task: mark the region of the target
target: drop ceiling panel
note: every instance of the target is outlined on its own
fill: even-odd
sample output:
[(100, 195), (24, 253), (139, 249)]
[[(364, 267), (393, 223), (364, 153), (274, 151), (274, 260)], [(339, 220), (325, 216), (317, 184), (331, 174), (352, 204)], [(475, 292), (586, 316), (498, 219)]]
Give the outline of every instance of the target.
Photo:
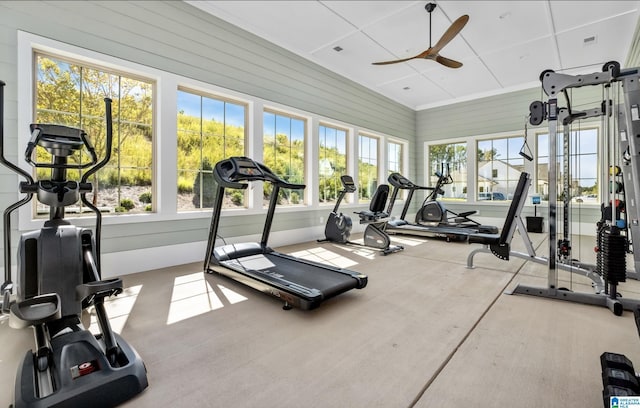
[(539, 76), (541, 72), (547, 69), (557, 70), (558, 66), (554, 51), (555, 45), (551, 37), (548, 37), (527, 43), (526, 46), (519, 46), (501, 50), (496, 52), (481, 56), (481, 58), (497, 79), (504, 88), (514, 87), (521, 84), (531, 83), (539, 80)]
[[(313, 53), (314, 61), (347, 77), (356, 78), (359, 83), (373, 86), (387, 82), (401, 77), (405, 77), (417, 73), (406, 64), (396, 64), (385, 66), (375, 66), (371, 64), (372, 60), (387, 60), (395, 57), (361, 33), (357, 32)], [(340, 46), (343, 50), (337, 53), (332, 47)]]
[(620, 1), (614, 1), (610, 0), (605, 3), (594, 1), (584, 1), (580, 2), (572, 1), (557, 1), (555, 0), (550, 2), (550, 7), (556, 32), (561, 32), (579, 27), (618, 15), (633, 12), (639, 8), (640, 2), (628, 0)]
[(493, 77), (491, 73), (477, 57), (473, 57), (464, 60), (461, 68), (456, 69), (456, 75), (451, 75), (449, 69), (435, 64), (430, 69), (422, 71), (422, 75), (438, 85), (456, 98), (461, 98), (470, 95), (478, 95), (493, 91), (500, 88), (498, 81)]
[(475, 51), (479, 55), (525, 43), (537, 38), (551, 35), (551, 28), (547, 17), (546, 2), (542, 1), (443, 1), (440, 6), (449, 15), (470, 14), (470, 21), (462, 32), (464, 38)]
[(416, 1), (374, 1), (370, 2), (360, 1), (349, 1), (339, 0), (337, 1), (322, 1), (323, 4), (358, 28), (363, 28), (386, 17), (394, 14), (416, 3)]
[(431, 104), (447, 100), (453, 97), (435, 84), (418, 73), (409, 77), (396, 80), (377, 87), (382, 93), (395, 100), (401, 100), (406, 101), (406, 104), (414, 108), (422, 104)]
[[(208, 3), (215, 9), (221, 10), (228, 15), (233, 17), (234, 21), (229, 21), (274, 43), (297, 53), (308, 53), (350, 33), (355, 30), (353, 26), (320, 3), (315, 1), (216, 1)], [(194, 2), (195, 6), (200, 2)]]
[[(563, 68), (573, 68), (592, 64), (596, 62), (604, 63), (616, 59), (623, 67), (626, 61), (620, 56), (626, 56), (634, 33), (637, 14), (625, 14), (611, 19), (558, 34), (557, 39)], [(594, 37), (596, 39), (585, 44), (584, 39)], [(618, 27), (612, 31), (610, 27)]]

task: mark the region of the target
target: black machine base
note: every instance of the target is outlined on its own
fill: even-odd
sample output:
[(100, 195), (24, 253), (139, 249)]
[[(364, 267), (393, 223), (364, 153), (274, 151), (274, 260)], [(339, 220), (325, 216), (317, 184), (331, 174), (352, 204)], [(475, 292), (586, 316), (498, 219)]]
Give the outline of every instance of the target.
[(34, 394), (34, 384), (41, 380), (34, 363), (35, 359), (32, 351), (27, 352), (16, 379), (14, 408), (29, 407), (43, 408), (48, 407), (112, 407), (130, 399), (144, 390), (148, 385), (145, 366), (138, 353), (119, 336), (115, 334), (120, 351), (117, 367), (111, 367), (96, 338), (87, 329), (57, 336), (51, 341), (54, 352), (50, 358), (52, 375), (55, 391), (42, 398)]

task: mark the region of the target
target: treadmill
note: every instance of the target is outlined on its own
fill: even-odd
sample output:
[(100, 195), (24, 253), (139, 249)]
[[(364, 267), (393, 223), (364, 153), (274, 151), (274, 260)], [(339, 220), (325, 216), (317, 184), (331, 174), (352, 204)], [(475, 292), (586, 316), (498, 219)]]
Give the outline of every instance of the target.
[[(432, 224), (412, 223), (405, 220), (414, 192), (418, 190), (433, 190), (433, 187), (425, 187), (417, 185), (398, 173), (394, 173), (389, 176), (388, 181), (394, 187), (387, 212), (390, 215), (394, 204), (400, 190), (408, 190), (409, 192), (399, 219), (388, 221), (385, 230), (388, 234), (409, 235), (414, 236), (443, 238), (449, 241), (468, 241), (471, 234), (494, 234), (498, 232), (498, 228), (494, 226), (484, 225), (475, 222), (471, 223), (461, 223), (457, 224), (437, 223)], [(476, 211), (460, 214), (464, 219), (472, 221), (465, 217), (472, 214)]]
[[(361, 273), (302, 259), (274, 251), (267, 244), (280, 189), (304, 189), (305, 185), (288, 183), (280, 178), (264, 165), (246, 157), (231, 157), (216, 163), (214, 170), (214, 177), (217, 187), (204, 266), (205, 273), (218, 273), (283, 301), (285, 311), (295, 307), (305, 310), (315, 309), (325, 300), (355, 288), (361, 289), (366, 286), (368, 277)], [(252, 242), (215, 246), (223, 201), (225, 188), (246, 189), (249, 185), (241, 181), (253, 182), (260, 181), (271, 183), (273, 187), (261, 240), (259, 243)]]

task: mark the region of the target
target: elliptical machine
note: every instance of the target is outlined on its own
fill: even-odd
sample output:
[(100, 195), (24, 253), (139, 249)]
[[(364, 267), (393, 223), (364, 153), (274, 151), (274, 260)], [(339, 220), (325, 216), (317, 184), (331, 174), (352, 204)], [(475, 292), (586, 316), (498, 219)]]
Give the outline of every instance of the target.
[[(106, 155), (99, 163), (95, 150), (82, 129), (50, 124), (30, 124), (31, 136), (24, 158), (32, 167), (51, 169), (51, 179), (34, 180), (30, 174), (7, 160), (4, 155), (4, 124), (3, 107), (5, 82), (0, 81), (0, 162), (27, 180), (19, 184), (19, 192), (27, 195), (4, 210), (4, 261), (5, 281), (1, 286), (2, 296), (1, 313), (9, 314), (9, 326), (20, 329), (32, 326), (35, 334), (35, 349), (27, 352), (17, 374), (15, 386), (14, 407), (77, 407), (82, 406), (111, 407), (128, 400), (144, 390), (148, 385), (145, 365), (136, 351), (111, 329), (104, 305), (104, 299), (122, 292), (123, 284), (120, 278), (100, 280), (99, 247), (102, 214), (86, 197), (94, 188), (87, 180), (110, 161), (112, 141), (111, 99), (105, 99), (106, 117)], [(16, 285), (12, 283), (11, 264), (11, 236), (10, 217), (12, 212), (30, 201), (34, 194), (39, 202), (50, 207), (49, 218), (41, 229), (23, 234), (19, 240)], [(95, 237), (92, 229), (74, 226), (64, 219), (65, 207), (75, 204), (79, 199), (96, 214)], [(81, 324), (82, 310), (94, 306), (101, 334), (95, 336)], [(51, 163), (34, 161), (35, 151), (42, 148), (51, 155)], [(67, 172), (72, 169), (84, 172), (79, 181), (67, 180)], [(80, 156), (89, 159), (72, 163), (69, 159)]]
[(476, 221), (469, 218), (468, 217), (476, 213), (476, 211), (471, 211), (456, 213), (445, 208), (443, 204), (437, 200), (438, 195), (444, 195), (443, 185), (454, 183), (447, 164), (446, 174), (442, 163), (440, 171), (436, 171), (435, 175), (439, 178), (429, 194), (425, 199), (421, 207), (416, 214), (415, 222), (418, 224), (434, 226), (469, 228), (477, 229), (479, 233), (496, 234), (499, 229), (495, 226), (482, 225)]
[(351, 218), (347, 215), (342, 213), (338, 213), (341, 202), (347, 193), (352, 193), (356, 191), (355, 184), (352, 177), (348, 175), (343, 175), (340, 179), (343, 187), (338, 196), (333, 210), (329, 215), (325, 229), (325, 239), (318, 242), (324, 242), (328, 241), (337, 243), (363, 246), (380, 249), (383, 255), (385, 255), (403, 250), (403, 246), (391, 246), (389, 236), (384, 230), (386, 222), (379, 220), (390, 217), (384, 210), (389, 193), (389, 186), (385, 184), (378, 186), (371, 200), (369, 211), (354, 212), (360, 216), (360, 224), (367, 224), (363, 238), (363, 245), (349, 240), (353, 224)]

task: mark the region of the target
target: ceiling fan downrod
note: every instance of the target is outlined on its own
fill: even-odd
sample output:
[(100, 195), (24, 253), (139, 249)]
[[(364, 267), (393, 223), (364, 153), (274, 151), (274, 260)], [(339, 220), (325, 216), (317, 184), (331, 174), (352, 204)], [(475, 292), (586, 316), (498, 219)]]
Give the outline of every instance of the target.
[(427, 3), (425, 6), (426, 11), (429, 13), (429, 48), (433, 47), (432, 46), (432, 21), (431, 16), (436, 7), (436, 3)]

